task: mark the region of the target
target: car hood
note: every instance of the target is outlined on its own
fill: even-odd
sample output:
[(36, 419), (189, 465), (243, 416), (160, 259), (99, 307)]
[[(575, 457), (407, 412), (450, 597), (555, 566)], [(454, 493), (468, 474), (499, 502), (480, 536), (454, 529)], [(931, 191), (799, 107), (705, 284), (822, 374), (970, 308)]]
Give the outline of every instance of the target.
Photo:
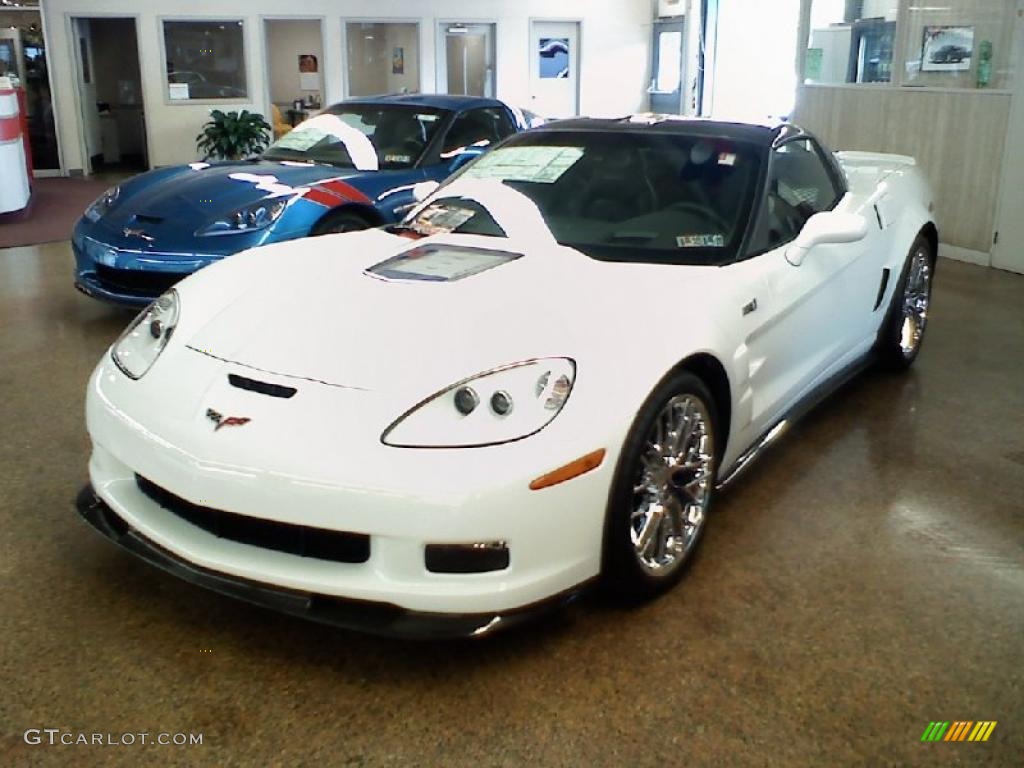
[[(407, 392), (421, 398), (464, 378), (510, 363), (546, 356), (571, 356), (591, 334), (588, 319), (601, 309), (597, 294), (615, 290), (617, 269), (555, 244), (542, 245), (488, 237), (444, 235), (414, 241), (377, 230), (297, 241), (251, 250), (215, 266), (181, 284), (183, 333), (192, 350), (257, 370), (372, 391)], [(414, 248), (441, 244), (524, 255), (454, 282), (390, 279), (368, 271), (386, 259)], [(206, 307), (218, 307), (201, 318), (191, 314)]]
[(149, 183), (146, 174), (123, 185), (121, 201), (104, 217), (104, 221), (115, 227), (129, 226), (141, 220), (145, 223), (158, 223), (166, 220), (179, 228), (183, 222), (201, 223), (269, 196), (291, 195), (310, 185), (330, 179), (354, 180), (363, 175), (356, 170), (300, 163), (258, 161), (218, 164), (196, 163), (174, 169), (172, 174), (163, 169), (159, 178)]

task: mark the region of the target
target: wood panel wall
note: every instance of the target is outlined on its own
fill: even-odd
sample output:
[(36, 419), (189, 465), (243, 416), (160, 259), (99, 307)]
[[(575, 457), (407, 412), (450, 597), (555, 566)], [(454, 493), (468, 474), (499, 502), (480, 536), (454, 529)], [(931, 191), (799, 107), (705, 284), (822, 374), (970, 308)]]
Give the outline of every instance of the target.
[(913, 88), (800, 86), (793, 120), (813, 132), (834, 150), (862, 150), (913, 155), (928, 176), (935, 192), (936, 214), (942, 243), (988, 254), (991, 250), (1011, 98), (1007, 92), (975, 91), (935, 91)]

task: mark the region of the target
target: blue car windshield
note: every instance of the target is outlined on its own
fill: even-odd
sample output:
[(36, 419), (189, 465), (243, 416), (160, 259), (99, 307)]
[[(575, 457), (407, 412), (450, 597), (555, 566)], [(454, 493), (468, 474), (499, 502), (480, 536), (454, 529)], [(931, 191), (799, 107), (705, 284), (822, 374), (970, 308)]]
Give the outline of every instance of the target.
[(448, 114), (448, 110), (409, 105), (381, 104), (341, 104), (301, 123), (270, 146), (263, 155), (265, 160), (322, 163), (364, 171), (406, 169), (414, 166), (425, 152), (437, 130)]

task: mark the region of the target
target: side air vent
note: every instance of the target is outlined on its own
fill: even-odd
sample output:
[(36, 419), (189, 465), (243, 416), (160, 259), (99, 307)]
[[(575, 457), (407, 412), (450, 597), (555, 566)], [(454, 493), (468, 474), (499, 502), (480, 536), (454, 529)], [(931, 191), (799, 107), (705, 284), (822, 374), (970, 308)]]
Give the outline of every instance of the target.
[(296, 388), (260, 381), (229, 373), (228, 377), (229, 383), (233, 386), (241, 389), (279, 398), (291, 398), (296, 394), (297, 390)]
[(884, 268), (882, 272), (882, 276), (877, 295), (876, 302), (873, 309), (874, 312), (879, 308), (883, 300), (889, 279), (890, 279), (890, 269)]

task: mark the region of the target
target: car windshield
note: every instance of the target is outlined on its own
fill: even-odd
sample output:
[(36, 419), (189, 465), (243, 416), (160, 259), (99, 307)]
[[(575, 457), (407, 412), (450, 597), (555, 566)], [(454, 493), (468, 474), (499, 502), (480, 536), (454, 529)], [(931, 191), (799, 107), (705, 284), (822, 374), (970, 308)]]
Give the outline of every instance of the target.
[(446, 110), (406, 105), (346, 104), (331, 108), (301, 123), (270, 146), (263, 154), (263, 159), (272, 160), (322, 163), (365, 171), (409, 168), (417, 163), (447, 114)]
[[(721, 264), (735, 259), (747, 227), (758, 178), (760, 155), (758, 146), (721, 137), (654, 132), (555, 131), (520, 134), (471, 164), (440, 189), (406, 226), (427, 235), (442, 231), (503, 236), (516, 223), (529, 218), (536, 227), (545, 226), (555, 241), (600, 260), (690, 264)], [(537, 214), (527, 217), (521, 205), (513, 216), (511, 196), (489, 195), (495, 204), (471, 205), (459, 192), (463, 189), (487, 189), (481, 183), (512, 190)]]

